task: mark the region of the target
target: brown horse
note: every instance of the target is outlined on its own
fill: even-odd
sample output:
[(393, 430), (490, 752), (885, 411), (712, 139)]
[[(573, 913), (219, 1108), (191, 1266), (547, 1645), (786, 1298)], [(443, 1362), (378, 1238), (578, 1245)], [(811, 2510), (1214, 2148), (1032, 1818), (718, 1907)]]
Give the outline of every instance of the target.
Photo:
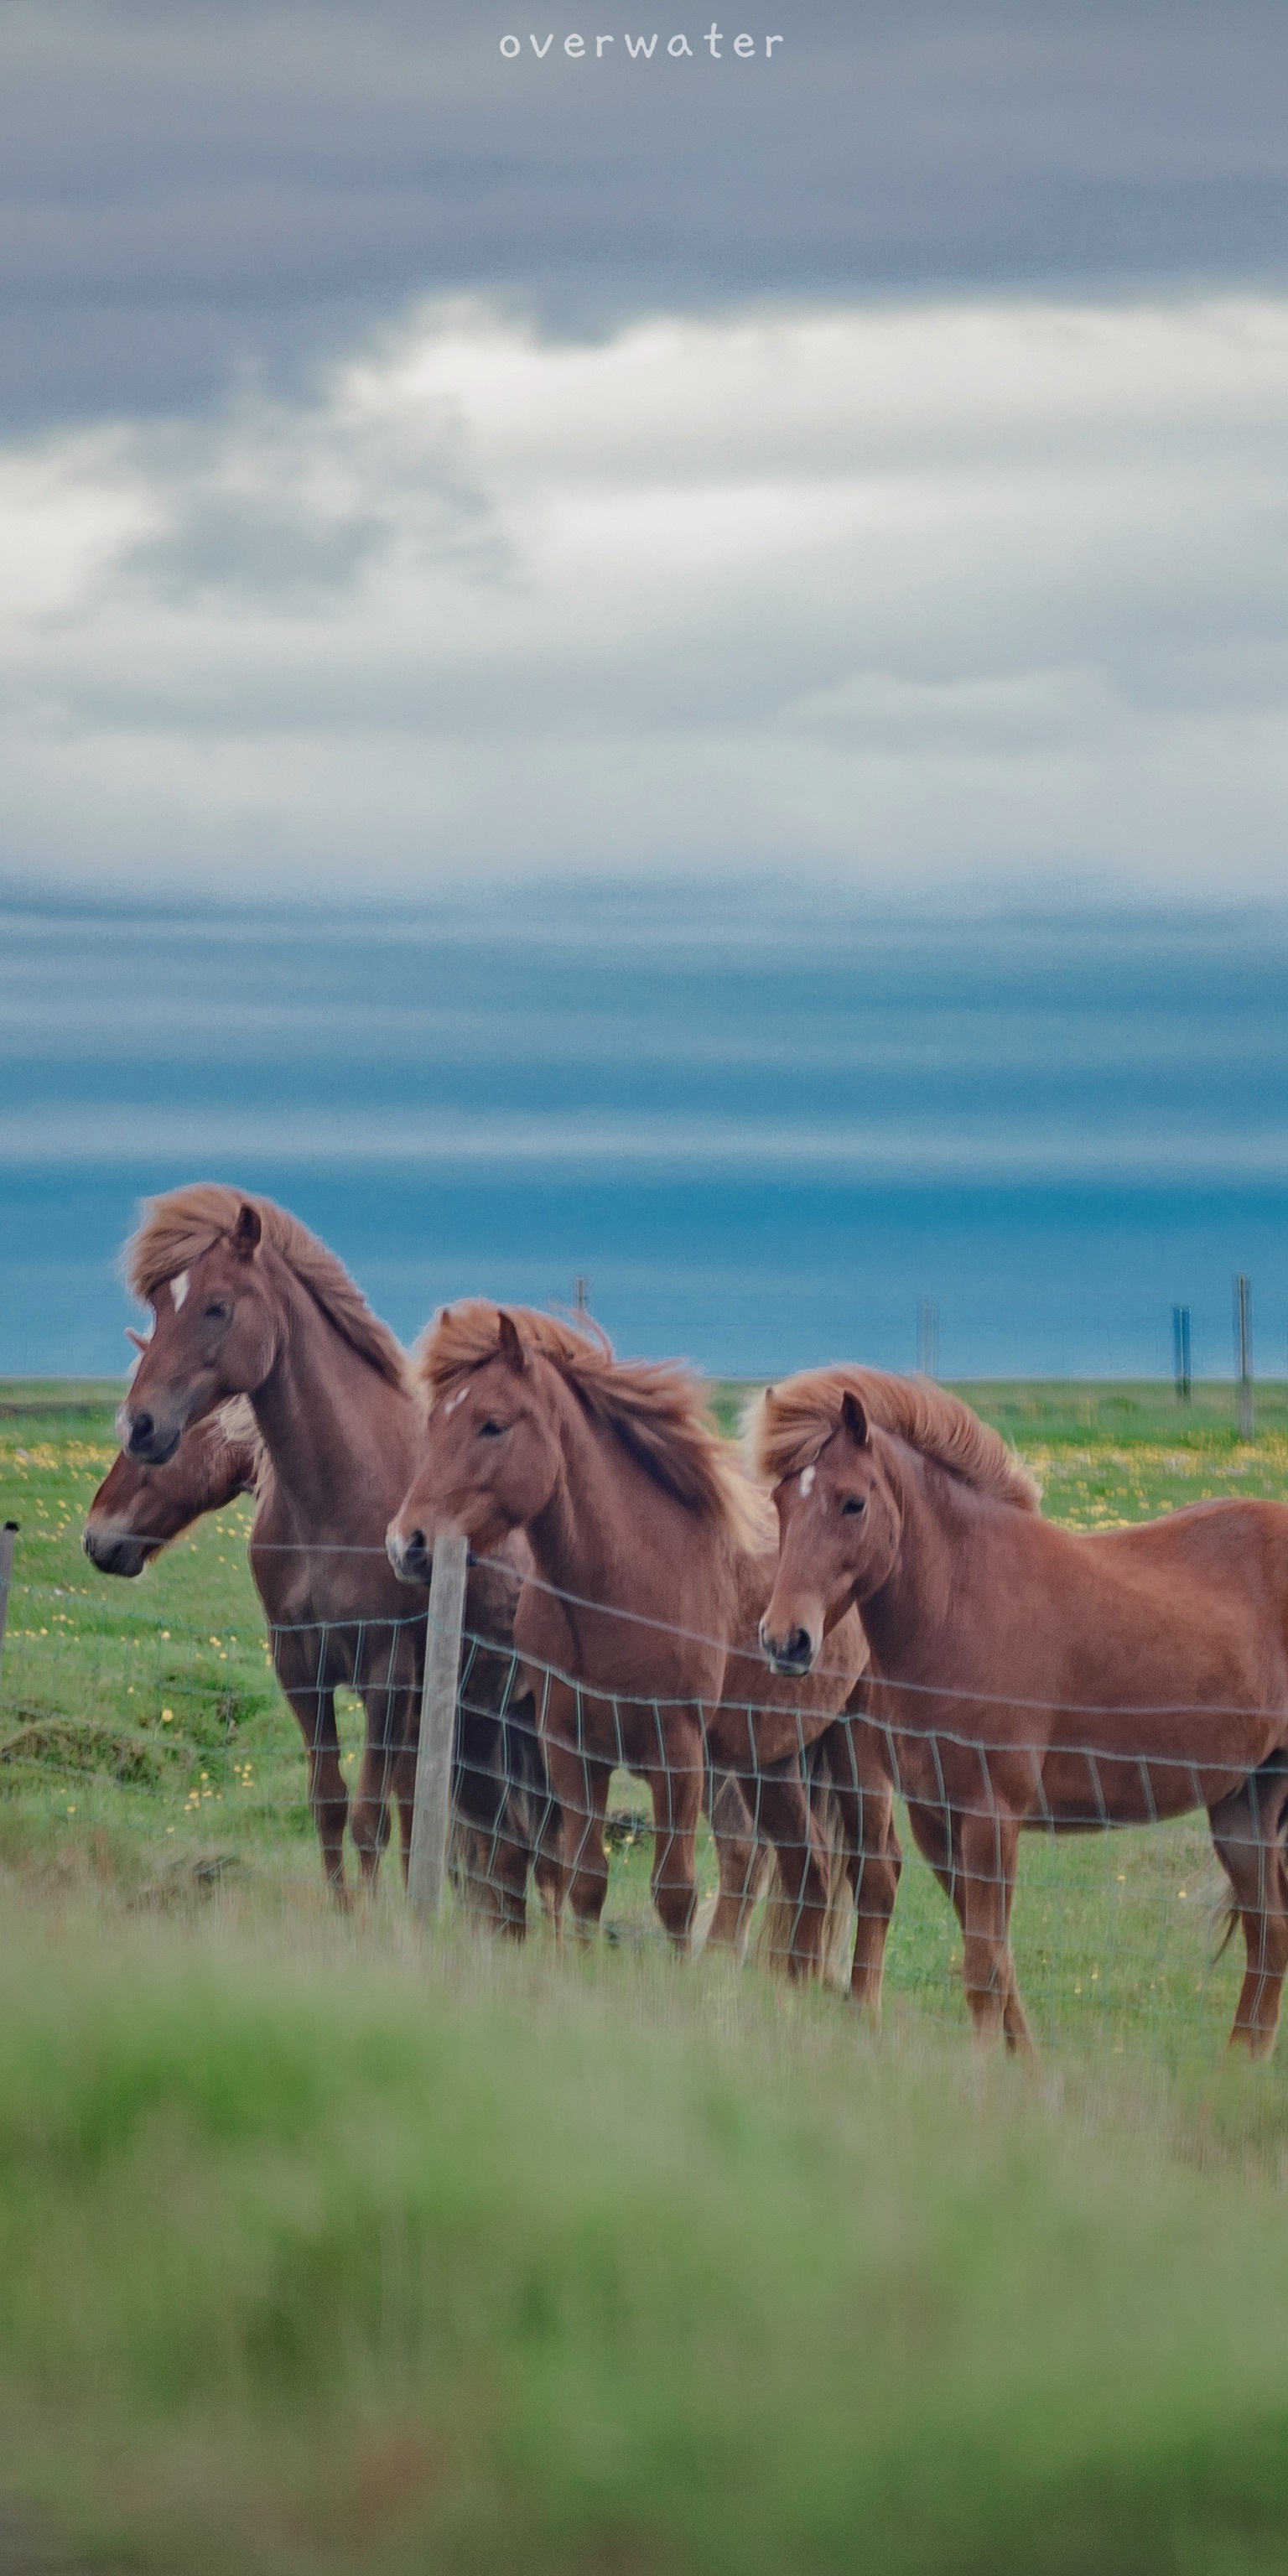
[(239, 1398), (186, 1432), (173, 1462), (160, 1468), (123, 1454), (118, 1455), (93, 1498), (83, 1532), (83, 1549), (100, 1572), (132, 1579), (198, 1518), (226, 1507), (241, 1495), (257, 1493), (266, 1463), (250, 1411)]
[[(246, 1396), (270, 1467), (250, 1546), (251, 1569), (272, 1629), (277, 1673), (303, 1733), (309, 1760), (309, 1790), (328, 1886), (345, 1903), (343, 1841), (350, 1800), (340, 1764), (334, 1693), (347, 1682), (365, 1702), (367, 1741), (351, 1819), (364, 1886), (372, 1886), (387, 1835), (390, 1792), (398, 1798), (406, 1850), (425, 1632), (424, 1595), (409, 1597), (388, 1568), (383, 1532), (419, 1457), (420, 1424), (404, 1353), (330, 1250), (274, 1203), (206, 1182), (155, 1200), (126, 1257), (130, 1284), (157, 1320), (118, 1418), (118, 1432), (129, 1460), (163, 1467), (184, 1438), (234, 1395)], [(507, 1930), (520, 1929), (532, 1851), (511, 1830), (491, 1756), (457, 1775), (463, 1798), (477, 1781), (480, 1829), (491, 1834), (496, 1870), (507, 1878), (498, 1904)], [(472, 1575), (468, 1599), (469, 1625), (497, 1651), (472, 1677), (479, 1717), (510, 1677), (509, 1631), (518, 1585), (514, 1567), (496, 1566)]]
[[(462, 1671), (453, 1772), (450, 1865), (466, 1911), (474, 1920), (512, 1934), (521, 1932), (527, 1915), (522, 1886), (516, 1894), (508, 1867), (517, 1848), (531, 1860), (536, 1851), (549, 1800), (530, 1698), (511, 1694), (511, 1633), (518, 1579), (497, 1568), (500, 1579), (489, 1599), (487, 1640), (473, 1640)], [(266, 1499), (273, 1477), (246, 1399), (239, 1396), (184, 1432), (173, 1458), (161, 1468), (119, 1454), (92, 1502), (82, 1539), (86, 1552), (101, 1572), (131, 1578), (202, 1516), (224, 1508), (242, 1492)]]
[[(513, 1314), (474, 1299), (441, 1314), (423, 1343), (419, 1366), (429, 1405), (423, 1456), (389, 1532), (390, 1559), (404, 1575), (419, 1576), (437, 1531), (455, 1526), (483, 1554), (524, 1530), (535, 1566), (516, 1613), (515, 1641), (539, 1686), (538, 1707), (547, 1768), (569, 1830), (565, 1854), (574, 1916), (583, 1932), (597, 1927), (608, 1883), (602, 1829), (611, 1771), (619, 1763), (649, 1783), (654, 1813), (653, 1902), (677, 1949), (687, 1950), (695, 1902), (695, 1833), (708, 1763), (739, 1781), (761, 1831), (773, 1842), (794, 1925), (789, 1964), (796, 1975), (816, 1969), (823, 1953), (832, 1883), (801, 1775), (802, 1756), (842, 1709), (867, 1658), (858, 1618), (840, 1623), (830, 1674), (786, 1687), (770, 1677), (756, 1642), (756, 1623), (773, 1583), (764, 1500), (743, 1477), (710, 1418), (702, 1384), (678, 1365), (617, 1362), (604, 1336), (525, 1309)], [(868, 1815), (888, 1867), (894, 1867), (888, 1782)]]
[(766, 1654), (786, 1674), (809, 1672), (827, 1639), (859, 1604), (873, 1655), (866, 1703), (919, 1836), (954, 1898), (964, 1930), (964, 1983), (976, 2031), (1030, 2044), (1010, 1951), (1009, 1926), (1020, 1828), (1082, 1830), (1154, 1822), (1204, 1807), (1244, 1933), (1248, 1960), (1231, 2039), (1259, 2056), (1272, 2048), (1288, 1954), (1288, 1508), (1268, 1502), (1209, 1501), (1141, 1526), (1079, 1535), (1044, 1522), (1029, 1473), (967, 1406), (930, 1383), (848, 1366), (803, 1374), (767, 1391), (750, 1430), (754, 1460), (774, 1484), (781, 1543), (777, 1580), (760, 1628)]

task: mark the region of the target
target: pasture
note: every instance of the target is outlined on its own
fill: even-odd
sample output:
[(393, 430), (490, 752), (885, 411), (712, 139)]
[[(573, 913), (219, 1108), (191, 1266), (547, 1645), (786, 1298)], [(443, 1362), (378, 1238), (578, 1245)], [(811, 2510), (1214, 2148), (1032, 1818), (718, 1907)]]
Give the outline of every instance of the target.
[[(0, 1897), (6, 1966), (0, 2485), (98, 2565), (188, 2569), (715, 2570), (1270, 2570), (1284, 2559), (1285, 2070), (1221, 2068), (1237, 1964), (1214, 1963), (1213, 1869), (1203, 1823), (1023, 1847), (1015, 1947), (1043, 2055), (1037, 2076), (974, 2060), (964, 2043), (953, 1917), (911, 1852), (891, 1935), (885, 2038), (876, 2042), (834, 1998), (667, 1960), (648, 1904), (648, 1835), (631, 1782), (615, 1783), (607, 1944), (588, 1961), (415, 1935), (388, 1866), (372, 1916), (341, 1925), (324, 1910), (297, 1732), (277, 1693), (244, 1560), (248, 1500), (201, 1524), (132, 1585), (98, 1576), (79, 1552), (80, 1521), (112, 1454), (111, 1389), (0, 1387), (0, 1516), (22, 1523), (0, 1707)], [(962, 1388), (1039, 1470), (1050, 1515), (1082, 1528), (1144, 1518), (1207, 1493), (1288, 1495), (1288, 1390), (1260, 1389), (1257, 1443), (1239, 1446), (1230, 1388), (1078, 1387)], [(361, 1717), (346, 1705), (346, 1761), (356, 1758)]]

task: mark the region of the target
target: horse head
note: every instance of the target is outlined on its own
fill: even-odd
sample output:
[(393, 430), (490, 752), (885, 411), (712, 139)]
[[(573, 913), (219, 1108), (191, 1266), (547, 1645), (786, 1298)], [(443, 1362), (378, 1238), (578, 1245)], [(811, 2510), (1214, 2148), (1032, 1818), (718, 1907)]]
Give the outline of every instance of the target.
[(463, 1531), (478, 1554), (492, 1554), (512, 1531), (527, 1527), (550, 1500), (562, 1470), (553, 1369), (524, 1343), (510, 1314), (500, 1312), (496, 1352), (435, 1398), (428, 1415), (420, 1465), (398, 1512), (388, 1527), (386, 1544), (393, 1570), (405, 1581), (422, 1584), (428, 1580), (435, 1536), (449, 1529)]
[(253, 1442), (229, 1437), (221, 1420), (211, 1419), (183, 1435), (172, 1463), (162, 1469), (126, 1454), (117, 1457), (93, 1499), (82, 1536), (84, 1551), (99, 1571), (121, 1577), (136, 1578), (150, 1561), (198, 1518), (257, 1488), (259, 1461)]
[(270, 1372), (282, 1329), (266, 1276), (260, 1212), (250, 1201), (244, 1201), (233, 1224), (177, 1274), (157, 1283), (150, 1299), (156, 1321), (115, 1424), (121, 1446), (130, 1458), (160, 1466), (173, 1457), (184, 1431), (233, 1394), (254, 1392)]
[(774, 1672), (801, 1677), (813, 1668), (824, 1640), (847, 1610), (879, 1589), (894, 1567), (902, 1533), (898, 1503), (880, 1456), (882, 1434), (875, 1437), (860, 1398), (845, 1391), (837, 1424), (809, 1463), (780, 1479), (772, 1492), (779, 1523), (779, 1559), (774, 1588), (759, 1628), (761, 1646)]

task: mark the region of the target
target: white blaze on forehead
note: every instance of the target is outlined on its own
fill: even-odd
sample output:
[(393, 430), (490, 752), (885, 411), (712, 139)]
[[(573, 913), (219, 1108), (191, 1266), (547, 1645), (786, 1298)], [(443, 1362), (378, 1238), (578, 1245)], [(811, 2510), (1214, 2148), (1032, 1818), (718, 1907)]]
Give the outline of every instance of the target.
[(802, 1473), (800, 1483), (800, 1489), (802, 1496), (807, 1497), (813, 1488), (816, 1475), (816, 1464), (811, 1464)]
[(182, 1308), (189, 1290), (189, 1274), (186, 1270), (170, 1280), (171, 1293), (176, 1311)]
[(462, 1388), (446, 1402), (442, 1409), (445, 1416), (449, 1415), (455, 1411), (465, 1399), (469, 1388)]

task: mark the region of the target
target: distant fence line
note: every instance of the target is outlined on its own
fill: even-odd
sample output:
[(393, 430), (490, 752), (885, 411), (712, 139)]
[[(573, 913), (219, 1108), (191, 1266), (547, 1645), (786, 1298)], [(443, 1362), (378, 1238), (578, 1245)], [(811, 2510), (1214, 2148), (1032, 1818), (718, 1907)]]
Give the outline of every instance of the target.
[[(113, 1629), (98, 1629), (80, 1595), (11, 1580), (0, 1683), (0, 1795), (60, 1782), (75, 1813), (93, 1789), (125, 1796), (133, 1816), (156, 1838), (210, 1831), (218, 1810), (270, 1826), (308, 1819), (304, 1791), (285, 1802), (264, 1796), (244, 1727), (265, 1711), (251, 1684), (268, 1684), (274, 1648), (267, 1632), (210, 1634), (132, 1613), (113, 1613)], [(1088, 1822), (1108, 1831), (1069, 1837), (1048, 1826), (1027, 1833), (1016, 1911), (1022, 1978), (1049, 2036), (1069, 2036), (1090, 2014), (1121, 2043), (1151, 2038), (1167, 2045), (1187, 2028), (1220, 2034), (1232, 1971), (1214, 1968), (1216, 1889), (1202, 1821), (1114, 1828), (1106, 1779), (1115, 1766), (1176, 1771), (1177, 1761), (1133, 1749), (1128, 1730), (1135, 1712), (1123, 1712), (1124, 1745), (1086, 1749)], [(466, 1551), (461, 1541), (436, 1552), (417, 1748), (370, 1745), (365, 1756), (413, 1759), (408, 1898), (423, 1919), (436, 1920), (463, 1867), (486, 1879), (491, 1863), (475, 1839), (473, 1859), (453, 1859), (452, 1808), (458, 1705), (468, 1705), (473, 1656), (495, 1647), (463, 1626)], [(956, 2021), (960, 1931), (924, 1865), (913, 1854), (894, 1913), (889, 1948), (892, 1989), (919, 2008)], [(597, 1695), (542, 1667), (573, 1693), (573, 1732), (554, 1739), (562, 1753), (587, 1761), (581, 1709)], [(896, 1788), (899, 1784), (899, 1726), (865, 1717), (859, 1723), (883, 1741)], [(653, 1821), (632, 1814), (629, 1834), (609, 1830), (614, 1850), (652, 1843)], [(754, 1764), (743, 1784), (754, 1830), (759, 1831), (760, 1769)], [(981, 1766), (978, 1814), (988, 1812), (987, 1745)], [(573, 1866), (586, 1845), (588, 1793), (579, 1842), (567, 1854)], [(616, 1696), (620, 1711), (654, 1704)], [(519, 1687), (520, 1662), (511, 1654), (511, 1681)], [(287, 1714), (273, 1686), (268, 1708)], [(532, 1788), (517, 1772), (504, 1786)]]
[[(781, 1318), (788, 1292), (748, 1271), (744, 1281), (723, 1278), (712, 1302), (728, 1338), (725, 1350), (711, 1348), (712, 1305), (697, 1306), (676, 1291), (631, 1289), (632, 1324), (616, 1338), (644, 1347), (695, 1350), (710, 1377), (736, 1380), (774, 1377), (790, 1367), (830, 1361), (839, 1349), (860, 1349), (872, 1363), (967, 1383), (1000, 1378), (1171, 1377), (1182, 1401), (1196, 1381), (1223, 1383), (1229, 1370), (1243, 1411), (1250, 1407), (1253, 1376), (1252, 1280), (1246, 1272), (1232, 1274), (1233, 1336), (1211, 1305), (1198, 1318), (1191, 1298), (1119, 1319), (1084, 1305), (1069, 1312), (1064, 1295), (1034, 1287), (1007, 1317), (997, 1298), (961, 1293), (946, 1299), (929, 1288), (895, 1299), (859, 1288), (846, 1298), (829, 1278), (794, 1280), (790, 1292), (793, 1352), (784, 1357)], [(525, 1290), (519, 1301), (587, 1312), (593, 1282), (579, 1270), (562, 1288)], [(41, 1374), (33, 1368), (31, 1331), (20, 1319), (0, 1319), (0, 1337), (13, 1363), (0, 1376)], [(68, 1347), (78, 1365), (87, 1346), (71, 1335)], [(736, 1346), (749, 1332), (760, 1346), (755, 1354)], [(1288, 1338), (1279, 1337), (1288, 1374)]]

